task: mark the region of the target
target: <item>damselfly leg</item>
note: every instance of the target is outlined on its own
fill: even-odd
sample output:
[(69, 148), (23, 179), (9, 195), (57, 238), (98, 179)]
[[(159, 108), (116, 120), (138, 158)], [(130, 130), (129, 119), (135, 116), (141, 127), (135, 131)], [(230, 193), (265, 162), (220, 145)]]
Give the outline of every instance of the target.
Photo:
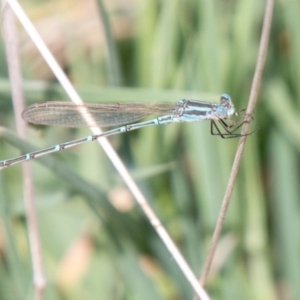
[[(214, 135), (219, 136), (224, 139), (230, 138), (234, 138), (251, 135), (253, 133), (258, 129), (256, 129), (246, 134), (243, 134), (237, 133), (237, 130), (241, 128), (245, 123), (249, 123), (253, 120), (253, 116), (252, 115), (250, 116), (245, 113), (245, 109), (244, 109), (240, 111), (236, 114), (241, 117), (236, 121), (235, 121), (231, 119), (226, 120), (224, 119), (215, 120), (211, 120), (211, 135)], [(222, 129), (226, 132), (222, 132), (218, 125), (221, 125)]]

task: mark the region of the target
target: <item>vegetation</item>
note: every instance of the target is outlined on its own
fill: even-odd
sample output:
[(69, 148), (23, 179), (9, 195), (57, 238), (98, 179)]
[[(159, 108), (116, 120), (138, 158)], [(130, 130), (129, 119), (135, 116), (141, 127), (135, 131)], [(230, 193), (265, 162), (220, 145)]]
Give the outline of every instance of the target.
[[(225, 92), (231, 95), (237, 110), (246, 108), (256, 62), (264, 13), (264, 1), (157, 0), (129, 1), (106, 1), (104, 10), (100, 0), (97, 5), (86, 1), (55, 0), (50, 2), (27, 1), (26, 11), (79, 92), (86, 102), (176, 102), (184, 97), (218, 102), (220, 94)], [(211, 299), (300, 299), (300, 241), (299, 237), (300, 197), (299, 183), (300, 121), (298, 114), (300, 103), (300, 2), (296, 0), (276, 2), (267, 61), (252, 127), (260, 129), (248, 137), (235, 188), (206, 288)], [(78, 147), (31, 161), (33, 184), (44, 270), (47, 281), (44, 299), (192, 299), (194, 294), (190, 285), (134, 200), (109, 160), (97, 143), (88, 143)], [(200, 275), (225, 191), (237, 145), (238, 139), (223, 139), (211, 136), (208, 122), (153, 127), (110, 137), (109, 139), (196, 275)], [(19, 165), (0, 170), (0, 216), (1, 222), (0, 299), (34, 299), (33, 275), (23, 197), (24, 179)], [(67, 141), (88, 135), (90, 130), (29, 126), (26, 142), (16, 137), (14, 121), (20, 117), (13, 111), (4, 47), (1, 42), (0, 119), (0, 160)], [(26, 34), (20, 29), (20, 48), (26, 105), (44, 101), (69, 99), (31, 44)]]

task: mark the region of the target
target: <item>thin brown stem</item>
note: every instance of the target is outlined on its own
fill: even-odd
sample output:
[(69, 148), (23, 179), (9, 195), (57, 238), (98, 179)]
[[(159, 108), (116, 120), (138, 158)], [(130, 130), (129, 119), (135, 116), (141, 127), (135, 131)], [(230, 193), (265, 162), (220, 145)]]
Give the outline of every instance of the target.
[[(15, 18), (10, 6), (4, 3), (2, 11), (3, 21), (3, 38), (5, 46), (10, 82), (11, 84), (12, 98), (16, 120), (16, 126), (18, 134), (21, 138), (26, 138), (26, 127), (23, 120), (20, 118), (21, 112), (24, 107), (24, 97), (22, 89), (22, 80), (19, 61), (17, 42), (17, 37), (15, 25)], [(35, 206), (33, 196), (33, 188), (31, 172), (29, 163), (22, 164), (22, 173), (24, 185), (23, 186), (23, 190), (25, 202), (26, 216), (28, 227), (29, 240), (31, 255), (31, 259), (33, 266), (33, 278), (35, 299), (39, 300), (43, 299), (43, 293), (45, 285), (45, 280), (43, 272), (39, 237), (38, 232), (37, 220)]]
[[(205, 285), (212, 261), (216, 248), (221, 232), (227, 211), (238, 172), (246, 140), (246, 135), (249, 130), (250, 122), (245, 122), (242, 128), (241, 135), (245, 135), (240, 138), (235, 157), (225, 193), (217, 221), (203, 269), (200, 279), (200, 283), (203, 287)], [(261, 82), (262, 74), (266, 59), (267, 51), (272, 20), (274, 0), (267, 0), (266, 5), (263, 25), (258, 56), (256, 67), (252, 84), (246, 115), (247, 116), (251, 116), (254, 111), (255, 106), (257, 102), (260, 84)]]

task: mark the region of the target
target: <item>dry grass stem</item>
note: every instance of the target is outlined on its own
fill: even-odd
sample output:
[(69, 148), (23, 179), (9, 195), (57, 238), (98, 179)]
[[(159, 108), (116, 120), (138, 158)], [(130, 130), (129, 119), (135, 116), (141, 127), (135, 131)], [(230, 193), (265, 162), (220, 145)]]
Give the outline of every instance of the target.
[[(126, 184), (145, 214), (165, 245), (193, 288), (195, 292), (200, 299), (207, 300), (209, 298), (189, 266), (179, 251), (169, 235), (154, 212), (130, 175), (125, 166), (107, 139), (101, 137), (98, 141)], [(13, 0), (8, 0), (16, 15), (35, 44), (60, 83), (74, 103), (82, 103), (82, 100), (56, 61), (41, 38), (17, 1)], [(101, 134), (101, 129), (93, 127), (91, 129), (94, 134)]]
[[(223, 200), (213, 235), (200, 279), (201, 286), (205, 286), (207, 278), (218, 241), (220, 236), (232, 193), (237, 176), (246, 140), (245, 136), (240, 138), (232, 168)], [(249, 99), (247, 110), (247, 115), (252, 115), (258, 98), (259, 89), (263, 70), (265, 64), (272, 20), (274, 0), (267, 0), (266, 5), (259, 50), (257, 62)], [(243, 126), (242, 130), (242, 134), (246, 134), (248, 132), (250, 124), (246, 122)]]

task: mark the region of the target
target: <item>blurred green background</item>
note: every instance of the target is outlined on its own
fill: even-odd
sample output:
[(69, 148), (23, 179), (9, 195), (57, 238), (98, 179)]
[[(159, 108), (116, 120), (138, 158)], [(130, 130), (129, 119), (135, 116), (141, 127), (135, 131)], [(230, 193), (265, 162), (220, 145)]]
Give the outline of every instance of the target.
[[(264, 1), (159, 0), (61, 1), (23, 1), (32, 21), (86, 102), (108, 102), (143, 101), (148, 102), (177, 101), (185, 97), (218, 102), (221, 92), (230, 94), (238, 110), (246, 107), (257, 57), (264, 11)], [(300, 0), (276, 1), (268, 55), (253, 126), (260, 129), (248, 138), (238, 178), (206, 289), (212, 299), (300, 299), (300, 198), (299, 187), (300, 115)], [(90, 143), (31, 162), (44, 268), (48, 280), (44, 299), (192, 299), (193, 291), (174, 261), (152, 228), (101, 148), (95, 143)], [(109, 138), (134, 178), (196, 274), (200, 274), (224, 193), (238, 141), (234, 139), (224, 140), (210, 135), (209, 122), (152, 127)], [(0, 299), (33, 299), (32, 270), (22, 190), (23, 182), (20, 164), (0, 171)], [(0, 125), (12, 131), (0, 130), (0, 160), (8, 159), (30, 150), (35, 150), (88, 135), (88, 129), (72, 129), (36, 126), (29, 126), (27, 141), (33, 145), (24, 144), (14, 136), (16, 116), (13, 111), (4, 50), (1, 41), (0, 53)], [(19, 25), (22, 67), (26, 105), (43, 101), (68, 99), (24, 31)]]

